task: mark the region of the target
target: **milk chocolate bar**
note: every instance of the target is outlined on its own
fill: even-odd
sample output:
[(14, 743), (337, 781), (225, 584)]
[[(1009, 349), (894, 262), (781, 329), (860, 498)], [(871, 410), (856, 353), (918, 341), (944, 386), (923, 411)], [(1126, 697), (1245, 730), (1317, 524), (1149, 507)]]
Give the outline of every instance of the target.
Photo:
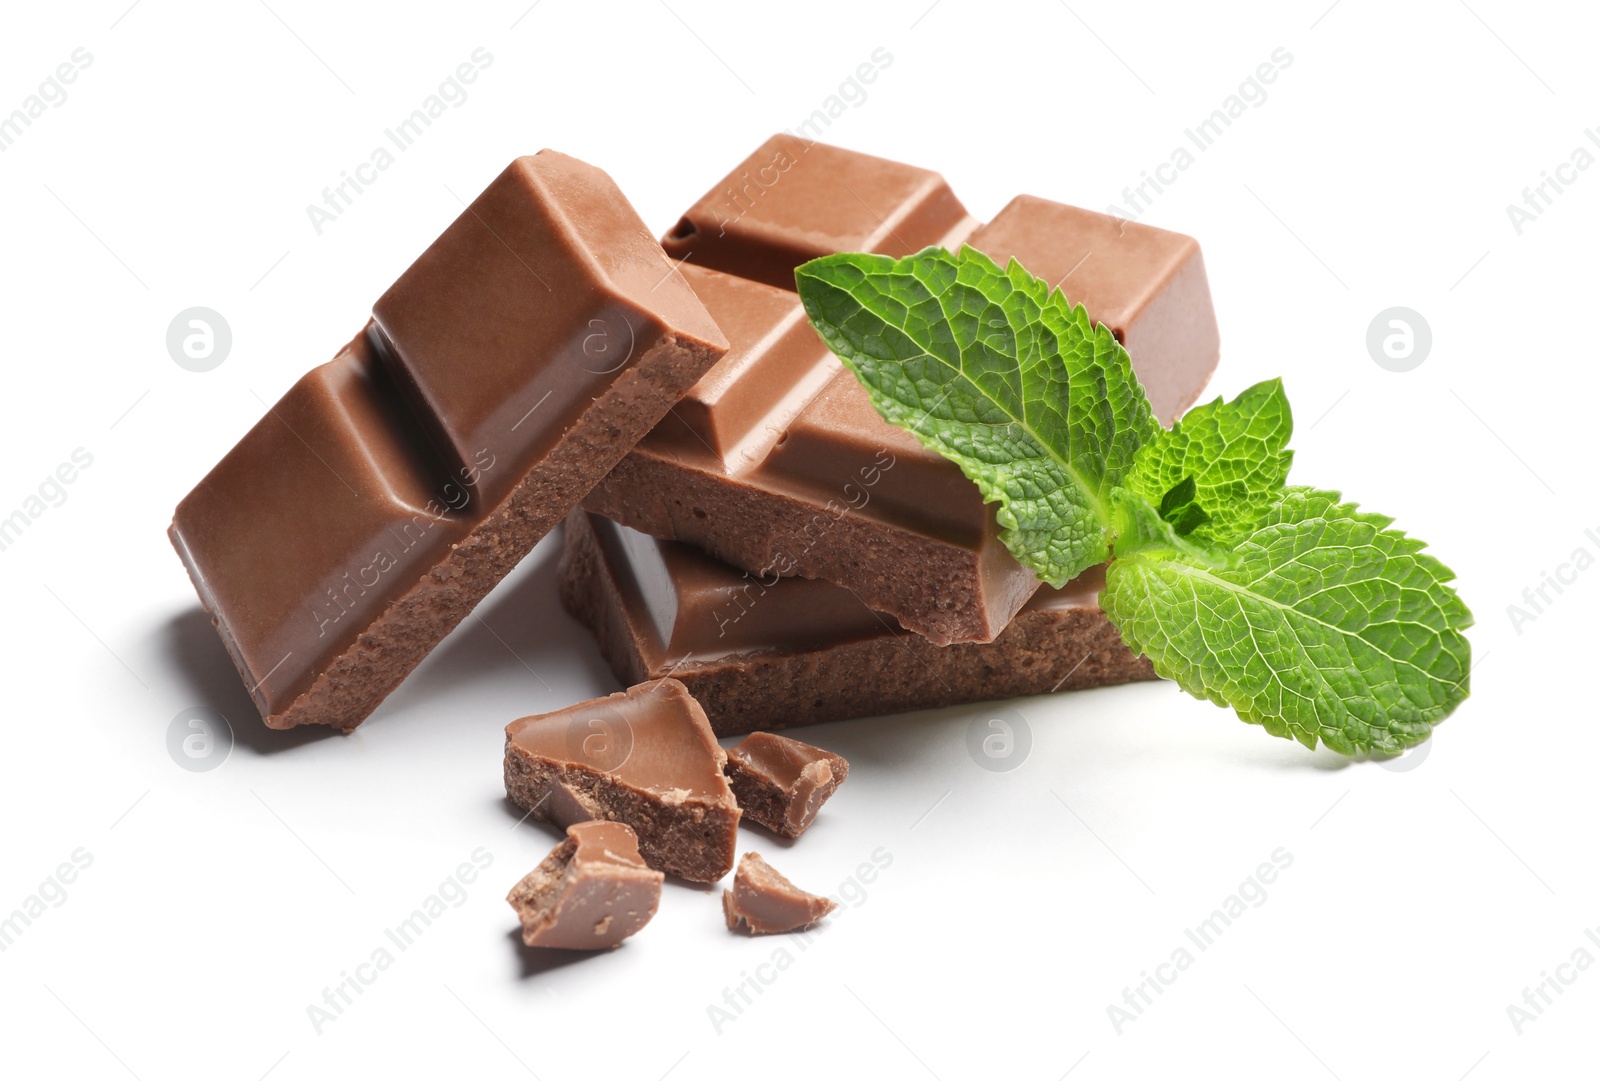
[(739, 809), (723, 772), (727, 755), (716, 742), (703, 710), (680, 681), (660, 678), (602, 698), (513, 722), (506, 730), (504, 769), (507, 796), (536, 819), (567, 827), (581, 821), (618, 820), (637, 833), (640, 853), (649, 867), (700, 882), (715, 882), (732, 870)]
[(724, 337), (605, 172), (546, 150), (514, 161), (376, 303), (373, 322), (330, 362), (305, 375), (179, 505), (169, 533), (266, 723), (276, 729), (311, 723), (353, 729), (726, 350)]
[(647, 867), (640, 855), (635, 833), (622, 822), (581, 822), (567, 828), (567, 837), (531, 872), (517, 883), (506, 898), (521, 919), (525, 945), (563, 949), (594, 950), (611, 948), (645, 927), (658, 908), (664, 874)]
[[(668, 248), (719, 270), (685, 265), (682, 271), (730, 339), (731, 350), (589, 496), (584, 506), (652, 535), (685, 541), (752, 573), (827, 579), (850, 588), (863, 603), (937, 643), (993, 641), (1039, 586), (1035, 574), (1015, 561), (999, 540), (995, 512), (955, 465), (878, 416), (865, 390), (811, 330), (792, 287), (793, 265), (829, 250), (916, 250), (931, 243), (967, 243), (1002, 262), (1012, 258), (1064, 291), (1124, 341), (1157, 416), (1168, 423), (1199, 397), (1218, 359), (1218, 336), (1199, 246), (1189, 237), (1034, 198), (1021, 196), (981, 229), (962, 211), (930, 214), (926, 206), (954, 203), (940, 180), (925, 171), (816, 145), (741, 215), (715, 231), (705, 221), (714, 190), (667, 239)], [(776, 288), (775, 264), (786, 265), (788, 289)], [(765, 148), (735, 173), (756, 168)]]
[(792, 932), (812, 926), (835, 909), (837, 904), (827, 898), (812, 894), (797, 887), (756, 852), (742, 855), (736, 870), (733, 888), (724, 890), (723, 903), (725, 922), (730, 930), (737, 930), (742, 923), (751, 935)]
[(558, 577), (565, 608), (594, 632), (603, 655), (624, 685), (670, 675), (692, 692), (718, 737), (938, 706), (1109, 685), (1156, 678), (1148, 661), (1131, 653), (1097, 605), (1104, 569), (1094, 568), (1061, 589), (1042, 587), (994, 643), (939, 646), (870, 610), (847, 588), (822, 580), (755, 576), (714, 560), (693, 546), (650, 537), (599, 516), (576, 510), (566, 522)]
[(841, 756), (794, 739), (768, 732), (755, 732), (728, 750), (725, 771), (744, 817), (786, 838), (796, 838), (812, 824), (823, 804), (848, 776), (848, 762)]

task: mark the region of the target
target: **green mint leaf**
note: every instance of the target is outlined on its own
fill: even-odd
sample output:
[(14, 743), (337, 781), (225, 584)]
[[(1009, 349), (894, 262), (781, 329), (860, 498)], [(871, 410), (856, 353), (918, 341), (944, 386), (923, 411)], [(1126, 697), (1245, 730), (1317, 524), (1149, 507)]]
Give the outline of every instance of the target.
[(1392, 519), (1360, 511), (1335, 493), (1299, 487), (1286, 489), (1268, 506), (1260, 523), (1236, 546), (1231, 567), (1208, 567), (1153, 545), (1111, 563), (1100, 603), (1131, 648), (1150, 657), (1157, 671), (1197, 697), (1235, 708), (1244, 720), (1313, 748), (1319, 741), (1343, 754), (1394, 754), (1427, 738), (1433, 726), (1467, 696), (1471, 649), (1462, 632), (1473, 623), (1470, 612), (1449, 584), (1454, 573), (1423, 550), (1425, 544), (1389, 527)]
[(1257, 384), (1227, 403), (1220, 398), (1190, 410), (1169, 430), (1160, 431), (1140, 449), (1123, 486), (1161, 508), (1161, 513), (1180, 533), (1203, 545), (1231, 547), (1257, 526), (1284, 487), (1293, 453), (1286, 449), (1292, 426), (1291, 412), (1280, 379)]
[(957, 464), (996, 508), (1002, 540), (1016, 558), (1056, 587), (1106, 558), (1114, 532), (1113, 492), (1131, 467), (1137, 450), (1160, 431), (1125, 351), (1110, 332), (1013, 261), (1005, 269), (967, 247), (957, 255), (931, 247), (906, 258), (850, 253), (816, 259), (796, 269), (797, 288), (810, 320), (831, 349), (857, 374), (884, 418), (913, 432), (924, 444)]

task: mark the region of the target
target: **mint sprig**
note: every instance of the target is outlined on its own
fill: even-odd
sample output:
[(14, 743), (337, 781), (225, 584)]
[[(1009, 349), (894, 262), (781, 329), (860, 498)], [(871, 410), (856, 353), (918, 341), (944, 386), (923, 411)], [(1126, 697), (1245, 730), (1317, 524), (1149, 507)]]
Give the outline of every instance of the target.
[(956, 254), (933, 248), (903, 259), (852, 253), (815, 259), (796, 270), (798, 290), (814, 327), (865, 386), (879, 412), (958, 465), (996, 507), (1002, 540), (1019, 561), (1055, 586), (1110, 558), (1101, 605), (1128, 645), (1190, 694), (1230, 707), (1271, 734), (1349, 754), (1393, 754), (1422, 741), (1468, 694), (1470, 612), (1449, 584), (1455, 576), (1415, 540), (1331, 492), (1286, 486), (1292, 416), (1279, 380), (1194, 408), (1169, 431), (1157, 424), (1123, 347), (1110, 333), (1014, 261), (1004, 269), (969, 247)]
[(1255, 385), (1227, 403), (1220, 398), (1191, 410), (1169, 430), (1160, 430), (1141, 447), (1123, 486), (1153, 505), (1184, 535), (1199, 543), (1227, 548), (1249, 533), (1285, 486), (1292, 456), (1286, 446), (1292, 429), (1291, 410), (1279, 379)]

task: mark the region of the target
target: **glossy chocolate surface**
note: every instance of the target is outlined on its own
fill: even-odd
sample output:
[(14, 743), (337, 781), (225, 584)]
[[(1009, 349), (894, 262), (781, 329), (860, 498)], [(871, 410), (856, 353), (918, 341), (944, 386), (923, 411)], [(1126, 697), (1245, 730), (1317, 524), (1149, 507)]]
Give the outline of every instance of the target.
[(598, 821), (577, 823), (567, 828), (567, 838), (509, 892), (507, 899), (523, 923), (523, 940), (526, 945), (562, 949), (593, 950), (611, 948), (642, 929), (657, 911), (664, 875), (647, 867), (640, 854), (636, 836), (630, 827), (618, 822)]
[(680, 803), (689, 800), (719, 802), (731, 797), (722, 769), (724, 754), (685, 688), (674, 680), (662, 680), (546, 714), (524, 718), (507, 726), (508, 743), (518, 750), (570, 768), (607, 774), (608, 778), (631, 789)]
[(703, 376), (648, 437), (664, 447), (677, 447), (692, 458), (713, 457), (727, 472), (738, 473), (759, 464), (792, 418), (843, 367), (813, 331), (796, 294), (750, 280), (685, 264), (680, 271), (713, 315), (732, 345), (728, 354)]
[(303, 376), (176, 510), (173, 537), (207, 608), (212, 612), (264, 716), (280, 711), (308, 686), (315, 672), (343, 650), (389, 602), (397, 585), (413, 581), (465, 533), (469, 490), (429, 459), (424, 442), (362, 334), (332, 360)]
[(786, 135), (774, 135), (694, 204), (661, 242), (671, 256), (792, 291), (794, 267), (810, 259), (838, 251), (866, 251), (901, 256), (934, 244), (957, 244), (976, 224), (939, 173)]
[(775, 869), (759, 854), (751, 852), (742, 856), (736, 869), (733, 887), (724, 891), (723, 898), (725, 921), (731, 930), (743, 923), (751, 934), (787, 933), (809, 927), (830, 913), (837, 907), (833, 901), (800, 889)]
[(515, 160), (383, 295), (374, 307), (374, 319), (388, 341), (398, 383), (410, 394), (449, 464), (458, 470), (480, 468), (486, 458), (501, 463), (484, 478), (482, 497), (493, 505), (596, 397), (670, 331), (720, 344), (724, 339), (680, 276), (672, 272), (626, 199), (605, 173), (574, 158), (548, 150)]
[(1219, 334), (1200, 248), (1192, 237), (1027, 195), (1016, 197), (993, 221), (976, 231), (967, 242), (1004, 266), (1013, 257), (1034, 275), (1059, 288), (1068, 300), (1083, 306), (1092, 319), (1107, 326), (1125, 346), (1157, 417), (1167, 425), (1197, 399), (1219, 360)]

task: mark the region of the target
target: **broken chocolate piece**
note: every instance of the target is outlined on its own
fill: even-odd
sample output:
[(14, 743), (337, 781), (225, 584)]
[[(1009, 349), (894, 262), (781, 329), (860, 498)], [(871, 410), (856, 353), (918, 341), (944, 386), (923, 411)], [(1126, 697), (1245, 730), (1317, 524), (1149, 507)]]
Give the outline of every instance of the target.
[(652, 538), (594, 514), (575, 510), (565, 525), (559, 584), (564, 607), (594, 632), (602, 654), (624, 684), (671, 675), (689, 688), (719, 736), (919, 709), (1155, 679), (1149, 660), (1133, 655), (1097, 604), (1104, 568), (1093, 568), (1059, 590), (1043, 586), (994, 643), (938, 647), (867, 608), (850, 590), (830, 582), (800, 578), (756, 578), (685, 544)]
[(739, 861), (732, 888), (723, 890), (723, 905), (726, 923), (730, 930), (736, 929), (742, 921), (750, 934), (784, 933), (810, 927), (838, 907), (832, 900), (801, 890), (773, 868), (757, 853), (747, 852)]
[(811, 825), (821, 807), (848, 775), (848, 762), (841, 756), (795, 739), (758, 731), (728, 750), (725, 772), (744, 816), (787, 838), (796, 838)]
[(680, 682), (666, 677), (547, 714), (527, 717), (508, 725), (504, 767), (507, 795), (534, 818), (566, 827), (578, 821), (609, 820), (624, 822), (638, 835), (640, 852), (648, 866), (697, 882), (716, 882), (732, 869), (740, 811), (722, 770), (727, 760), (700, 706)]
[[(731, 341), (730, 351), (588, 496), (586, 508), (655, 536), (688, 542), (764, 580), (776, 576), (819, 578), (847, 586), (864, 604), (937, 643), (993, 641), (1035, 592), (1039, 579), (1000, 543), (996, 510), (954, 464), (878, 415), (865, 390), (807, 325), (791, 280), (795, 264), (830, 251), (865, 250), (905, 254), (933, 242), (956, 248), (963, 241), (1003, 262), (1015, 256), (1031, 273), (1059, 287), (1124, 341), (1158, 418), (1168, 423), (1199, 397), (1218, 360), (1218, 335), (1199, 245), (1187, 236), (1025, 196), (1013, 200), (994, 221), (975, 230), (965, 212), (948, 219), (945, 237), (912, 240), (896, 225), (903, 246), (865, 226), (850, 171), (903, 178), (877, 187), (881, 199), (902, 201), (866, 219), (920, 221), (932, 173), (817, 144), (740, 217), (714, 230), (703, 221), (723, 197), (713, 190), (688, 216), (694, 236), (666, 242), (717, 269), (684, 273)], [(784, 147), (781, 140), (757, 152), (735, 175)], [(783, 276), (763, 268), (774, 260), (786, 263)]]
[(721, 333), (605, 172), (546, 150), (513, 162), (376, 304), (376, 320), (334, 359), (301, 379), (178, 506), (169, 534), (266, 724), (277, 729), (315, 722), (351, 730), (364, 718), (727, 349)]
[(529, 946), (585, 950), (609, 949), (643, 928), (657, 911), (664, 874), (648, 868), (640, 856), (636, 836), (624, 823), (595, 821), (577, 823), (567, 828), (567, 836), (536, 868), (514, 886), (506, 898), (522, 922), (524, 943)]

